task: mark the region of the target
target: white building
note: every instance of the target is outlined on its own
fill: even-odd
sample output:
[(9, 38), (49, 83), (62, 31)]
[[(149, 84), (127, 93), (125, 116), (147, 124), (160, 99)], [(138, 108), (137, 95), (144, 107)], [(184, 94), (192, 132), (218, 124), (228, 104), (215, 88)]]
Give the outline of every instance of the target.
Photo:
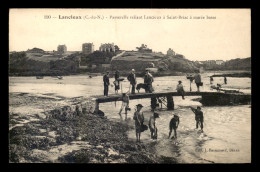
[(99, 51), (106, 52), (115, 52), (115, 47), (114, 43), (110, 44), (111, 43), (104, 43), (106, 44), (101, 44), (100, 49), (99, 47)]
[(225, 62), (222, 60), (216, 60), (216, 64), (219, 65), (223, 64)]

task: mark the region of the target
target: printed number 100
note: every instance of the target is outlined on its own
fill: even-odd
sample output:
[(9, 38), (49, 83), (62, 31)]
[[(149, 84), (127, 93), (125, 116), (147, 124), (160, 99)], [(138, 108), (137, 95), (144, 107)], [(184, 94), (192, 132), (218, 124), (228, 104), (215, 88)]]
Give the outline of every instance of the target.
[(51, 15), (44, 15), (44, 19), (51, 19)]

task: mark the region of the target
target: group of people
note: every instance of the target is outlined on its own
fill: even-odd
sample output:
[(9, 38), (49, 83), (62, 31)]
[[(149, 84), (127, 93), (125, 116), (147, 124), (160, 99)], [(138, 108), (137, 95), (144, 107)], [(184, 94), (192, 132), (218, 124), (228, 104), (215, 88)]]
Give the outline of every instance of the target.
[[(197, 70), (195, 75), (194, 76), (190, 75), (189, 77), (186, 77), (190, 79), (190, 85), (193, 81), (194, 79), (195, 81), (195, 83), (197, 87), (197, 92), (200, 92), (200, 86), (203, 86), (203, 82), (201, 82), (201, 76), (198, 70)], [(182, 97), (182, 99), (186, 99), (184, 97), (185, 93), (182, 83), (182, 81), (178, 81), (178, 84), (176, 88), (178, 95), (179, 93)], [(190, 90), (191, 92), (191, 87)]]
[[(148, 69), (147, 68), (144, 76), (144, 80), (145, 90), (146, 93), (152, 93), (154, 90), (152, 84), (154, 81), (152, 74), (150, 73)], [(128, 81), (130, 82), (131, 88), (131, 94), (135, 94), (135, 91), (137, 83), (135, 71), (135, 69), (132, 69), (130, 74), (127, 77)], [(104, 96), (108, 96), (109, 87), (110, 83), (109, 78), (109, 72), (108, 70), (104, 76), (103, 75), (104, 89)], [(118, 70), (116, 70), (114, 76), (115, 77), (115, 81), (113, 82), (115, 86), (115, 93), (118, 94), (118, 90), (120, 89), (120, 74)]]
[[(141, 132), (145, 131), (144, 126), (144, 116), (142, 111), (140, 110), (144, 107), (140, 104), (139, 104), (135, 106), (137, 108), (134, 114), (133, 120), (134, 119), (135, 121), (136, 137), (136, 141), (140, 143)], [(150, 130), (151, 135), (151, 139), (157, 139), (157, 136), (158, 130), (156, 126), (156, 119), (159, 118), (159, 114), (155, 112), (150, 116), (148, 126)], [(120, 119), (122, 119), (121, 112), (122, 114), (123, 109), (125, 109), (125, 120), (127, 120), (127, 111), (128, 111), (132, 110), (129, 108), (129, 99), (130, 89), (127, 93), (122, 93), (122, 97), (118, 99), (122, 100), (122, 104), (120, 109), (119, 112)], [(169, 125), (169, 134), (168, 138), (170, 138), (173, 130), (174, 132), (174, 138), (177, 138), (177, 129), (179, 125), (180, 122), (178, 114), (174, 114), (172, 119), (170, 120)], [(152, 84), (154, 80), (152, 74), (149, 73), (149, 69), (148, 71), (147, 69), (144, 78), (144, 84), (145, 92), (147, 93), (151, 93), (154, 91), (152, 85)], [(200, 126), (202, 133), (203, 131), (203, 112), (202, 112), (200, 107), (198, 105), (197, 109), (191, 107), (192, 112), (195, 114), (196, 128)], [(135, 70), (133, 68), (127, 78), (130, 83), (131, 87), (131, 94), (135, 94), (136, 85), (137, 85)], [(109, 78), (109, 74), (108, 70), (104, 76), (103, 75), (104, 89), (104, 96), (108, 96), (109, 85), (110, 85)], [(204, 84), (201, 81), (201, 77), (198, 70), (196, 73), (193, 77), (190, 77), (190, 79), (191, 83), (194, 79), (197, 87), (197, 91), (199, 92), (201, 90), (198, 88)], [(116, 70), (115, 73), (115, 79), (114, 83), (115, 87), (115, 93), (118, 94), (118, 90), (120, 89), (120, 74), (118, 70)], [(185, 92), (182, 83), (182, 81), (178, 81), (178, 84), (176, 89), (178, 93), (182, 96), (182, 99), (186, 99), (184, 97)]]
[[(214, 79), (212, 78), (214, 77), (210, 76), (210, 84), (213, 84)], [(224, 84), (227, 84), (227, 79), (225, 75), (224, 78)]]
[[(104, 76), (103, 75), (104, 90), (104, 96), (108, 96), (109, 87), (110, 83), (109, 76), (109, 72), (108, 70)], [(120, 81), (119, 77), (120, 79), (120, 74), (118, 70), (116, 70), (115, 73), (114, 78), (115, 76), (115, 81), (113, 82), (115, 86), (115, 93), (118, 94), (118, 90), (120, 89)]]
[[(144, 83), (145, 92), (148, 93), (152, 93), (154, 91), (153, 88), (152, 84), (154, 81), (152, 74), (150, 73), (148, 69), (147, 68), (144, 76), (144, 81), (143, 85)], [(131, 73), (127, 76), (127, 78), (130, 83), (132, 89), (131, 90), (131, 94), (135, 94), (135, 91), (137, 83), (136, 78), (135, 69), (132, 69)]]
[[(141, 110), (143, 106), (141, 104), (137, 104), (139, 105), (136, 105), (137, 109), (135, 113), (133, 118), (135, 121), (136, 138), (136, 142), (142, 142), (140, 141), (141, 133), (146, 130), (142, 128), (146, 125), (142, 124), (144, 123), (144, 116), (142, 111)], [(158, 130), (156, 126), (156, 119), (159, 118), (159, 114), (155, 112), (150, 116), (148, 127), (149, 126), (150, 131), (151, 135), (151, 139), (157, 139), (157, 136)], [(175, 113), (169, 123), (169, 133), (168, 138), (170, 138), (172, 133), (173, 130), (174, 132), (174, 136), (171, 138), (177, 138), (177, 129), (180, 123), (180, 120), (178, 114)], [(204, 118), (203, 113), (200, 106), (198, 106), (197, 109), (190, 107), (192, 111), (195, 115), (196, 127), (196, 129), (198, 129), (200, 124), (201, 131), (203, 132), (203, 126)]]
[(214, 80), (212, 76), (210, 76), (210, 83), (212, 86), (211, 87), (212, 89), (216, 89), (218, 92), (221, 91), (221, 88), (223, 84), (227, 84), (227, 79), (225, 75), (224, 77), (224, 83), (222, 84), (217, 83), (216, 87), (215, 85), (212, 85)]
[[(144, 88), (146, 93), (152, 93), (154, 90), (152, 84), (154, 81), (154, 79), (152, 75), (149, 71), (150, 70), (146, 70), (146, 72), (144, 76), (144, 84), (143, 82)], [(190, 79), (190, 83), (194, 82), (193, 81), (194, 79), (197, 88), (197, 92), (200, 92), (200, 87), (204, 85), (203, 84), (199, 70), (195, 70), (196, 74), (193, 76), (186, 77)], [(135, 71), (135, 69), (132, 69), (130, 74), (127, 77), (128, 81), (130, 82), (131, 88), (131, 94), (135, 94), (135, 91), (137, 83)], [(109, 84), (110, 86), (109, 77), (109, 72), (108, 70), (104, 76), (103, 75), (104, 89), (104, 96), (108, 96)], [(115, 86), (115, 93), (118, 94), (118, 90), (120, 89), (120, 74), (118, 70), (116, 70), (114, 75), (115, 79), (115, 81), (113, 82)], [(183, 88), (182, 81), (178, 81), (178, 84), (176, 89), (177, 91), (182, 97), (184, 100), (184, 94), (185, 92)], [(214, 79), (212, 78), (214, 77), (210, 76), (210, 84), (213, 84)], [(227, 84), (227, 79), (228, 78), (224, 77), (224, 84)], [(191, 92), (191, 87), (190, 90)]]

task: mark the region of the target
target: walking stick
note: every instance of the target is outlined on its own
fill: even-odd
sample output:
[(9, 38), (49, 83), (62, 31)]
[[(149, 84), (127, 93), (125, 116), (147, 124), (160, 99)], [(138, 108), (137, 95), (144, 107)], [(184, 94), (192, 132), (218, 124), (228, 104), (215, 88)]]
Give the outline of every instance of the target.
[(122, 88), (122, 81), (121, 84), (121, 93), (123, 93)]
[(191, 84), (191, 80), (190, 83), (190, 93), (192, 91)]

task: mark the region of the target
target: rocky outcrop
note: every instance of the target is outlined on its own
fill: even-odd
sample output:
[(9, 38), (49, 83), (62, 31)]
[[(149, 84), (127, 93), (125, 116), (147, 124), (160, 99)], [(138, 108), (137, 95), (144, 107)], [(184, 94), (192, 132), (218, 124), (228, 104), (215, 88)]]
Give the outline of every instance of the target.
[(111, 61), (111, 69), (113, 70), (117, 69), (121, 71), (129, 71), (134, 68), (137, 72), (141, 72), (145, 71), (145, 68), (150, 68), (153, 63), (154, 67), (158, 68), (159, 72), (167, 71), (172, 72), (194, 72), (195, 69), (198, 69), (198, 67), (195, 63), (188, 60), (184, 58), (182, 58), (175, 56), (166, 56), (160, 53), (147, 53), (135, 52), (127, 51), (122, 55), (116, 58)]

